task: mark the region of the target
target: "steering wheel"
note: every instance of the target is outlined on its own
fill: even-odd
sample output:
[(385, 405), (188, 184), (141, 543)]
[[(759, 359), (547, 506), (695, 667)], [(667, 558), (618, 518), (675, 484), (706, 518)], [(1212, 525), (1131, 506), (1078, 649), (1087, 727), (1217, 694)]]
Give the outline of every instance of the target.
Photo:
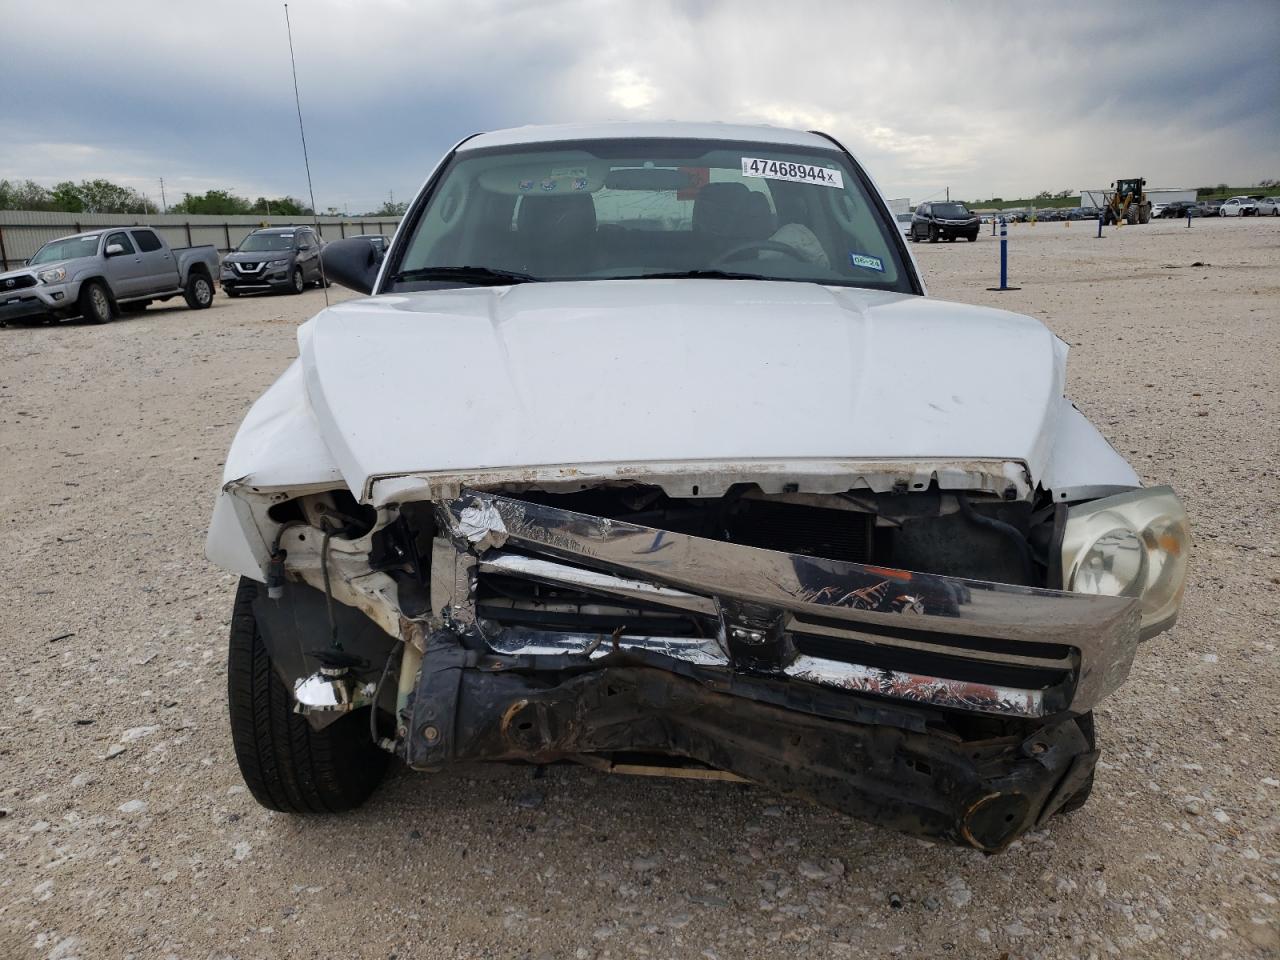
[(736, 245), (718, 256), (711, 261), (711, 266), (719, 266), (735, 259), (741, 254), (751, 251), (762, 251), (767, 250), (781, 253), (799, 262), (807, 262), (798, 250), (788, 244), (771, 240), (753, 240)]

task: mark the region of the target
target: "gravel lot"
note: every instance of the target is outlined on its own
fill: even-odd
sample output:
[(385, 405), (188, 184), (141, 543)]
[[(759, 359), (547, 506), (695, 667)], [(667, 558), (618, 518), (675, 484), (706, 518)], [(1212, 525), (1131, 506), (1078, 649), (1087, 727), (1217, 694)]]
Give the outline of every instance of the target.
[(1187, 502), (1197, 534), (1193, 569), (1180, 626), (1143, 647), (1129, 683), (1098, 712), (1104, 754), (1092, 802), (995, 858), (907, 838), (736, 784), (607, 778), (579, 769), (480, 768), (436, 776), (396, 773), (365, 809), (343, 818), (299, 820), (261, 810), (243, 788), (229, 743), (224, 696), (226, 635), (234, 581), (203, 560), (203, 539), (224, 452), (247, 406), (296, 353), (295, 325), (323, 306), (322, 293), (228, 301), (202, 313), (165, 305), (108, 325), (0, 329), (0, 502), (9, 544), (0, 565), (0, 693), (8, 704), (0, 746), (0, 956), (45, 958), (474, 957), (510, 958), (751, 957), (1244, 957), (1280, 955), (1280, 749), (1277, 745), (1280, 407), (1280, 219), (1123, 227), (1099, 242), (1089, 224), (1012, 227), (1011, 279), (1022, 291), (990, 294), (998, 258), (989, 231), (976, 243), (913, 245), (935, 296), (1030, 312), (1071, 343), (1070, 394), (1149, 483), (1171, 483)]

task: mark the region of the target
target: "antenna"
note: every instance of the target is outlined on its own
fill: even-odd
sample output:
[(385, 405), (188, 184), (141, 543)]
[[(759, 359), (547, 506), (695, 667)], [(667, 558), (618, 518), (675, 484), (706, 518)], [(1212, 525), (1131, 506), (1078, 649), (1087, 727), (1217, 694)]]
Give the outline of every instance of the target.
[[(291, 26), (288, 10), (288, 3), (283, 3), (284, 8), (295, 94), (295, 101), (299, 123), (309, 195), (318, 239), (322, 237), (318, 213), (315, 201), (301, 109), (296, 72), (296, 61), (292, 41)], [(323, 257), (320, 257), (321, 284), (327, 308), (329, 306), (328, 283), (324, 268)]]

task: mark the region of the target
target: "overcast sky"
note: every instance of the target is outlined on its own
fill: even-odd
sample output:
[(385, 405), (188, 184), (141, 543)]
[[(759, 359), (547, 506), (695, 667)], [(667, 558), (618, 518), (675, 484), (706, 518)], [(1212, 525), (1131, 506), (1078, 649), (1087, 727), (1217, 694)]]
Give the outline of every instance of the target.
[[(317, 204), (359, 211), (411, 196), (442, 152), (468, 133), (530, 123), (633, 118), (743, 121), (822, 129), (837, 136), (863, 161), (889, 196), (923, 199), (944, 191), (972, 199), (1105, 185), (1118, 177), (1144, 175), (1152, 186), (1243, 185), (1280, 176), (1280, 1), (1224, 2), (977, 2), (809, 2), (802, 0), (660, 2), (435, 2), (408, 0), (293, 0), (289, 5)], [(184, 192), (224, 186), (244, 195), (306, 195), (282, 4), (265, 0), (16, 3), (4, 3), (5, 50), (0, 58), (0, 177), (52, 182), (105, 176), (158, 198), (161, 176), (171, 203)]]

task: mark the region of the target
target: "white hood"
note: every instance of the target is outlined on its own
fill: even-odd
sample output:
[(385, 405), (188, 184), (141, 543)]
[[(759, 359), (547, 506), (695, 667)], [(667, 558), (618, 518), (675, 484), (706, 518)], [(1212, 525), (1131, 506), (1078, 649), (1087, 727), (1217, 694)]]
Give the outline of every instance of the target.
[(1006, 461), (1024, 465), (1032, 485), (1046, 466), (1063, 397), (1066, 346), (1033, 318), (913, 296), (796, 283), (698, 280), (532, 283), (383, 296), (344, 303), (323, 311), (298, 332), (310, 407), (331, 455), (352, 491), (367, 497), (375, 479), (418, 474), (464, 474), (509, 469), (514, 479), (539, 466), (842, 461)]

